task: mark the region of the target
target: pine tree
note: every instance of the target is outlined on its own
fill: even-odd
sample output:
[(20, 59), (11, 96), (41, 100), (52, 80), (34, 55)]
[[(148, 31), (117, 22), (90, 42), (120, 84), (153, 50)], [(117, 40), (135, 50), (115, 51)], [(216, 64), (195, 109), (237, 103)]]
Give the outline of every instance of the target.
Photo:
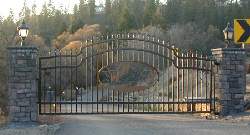
[(89, 13), (89, 17), (91, 18), (95, 16), (95, 11), (96, 5), (95, 4), (95, 0), (90, 0), (88, 1)]
[(154, 17), (153, 17), (156, 11), (156, 4), (155, 0), (145, 0), (145, 5), (144, 16), (143, 23), (144, 21), (144, 26), (151, 25), (153, 24), (153, 21)]

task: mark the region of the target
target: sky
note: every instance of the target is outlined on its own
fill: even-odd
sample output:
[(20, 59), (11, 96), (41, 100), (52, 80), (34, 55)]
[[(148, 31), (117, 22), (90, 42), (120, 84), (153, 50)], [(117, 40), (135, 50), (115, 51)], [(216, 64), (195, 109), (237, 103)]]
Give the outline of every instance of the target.
[[(24, 0), (0, 0), (0, 16), (4, 18), (8, 16), (10, 11), (10, 9), (12, 9), (14, 13), (16, 20), (18, 17), (18, 15), (21, 10), (23, 6)], [(61, 7), (63, 7), (64, 10), (65, 8), (69, 10), (69, 12), (72, 12), (74, 5), (79, 3), (79, 0), (51, 0), (53, 4), (54, 5), (59, 9)], [(34, 3), (37, 5), (37, 9), (38, 13), (40, 11), (42, 6), (44, 3), (50, 1), (48, 0), (26, 0), (27, 2), (27, 6), (31, 8)], [(96, 0), (96, 5), (103, 4), (105, 3), (105, 0)], [(162, 2), (166, 0), (160, 0)]]
[[(0, 0), (0, 16), (4, 18), (8, 16), (10, 10), (11, 8), (14, 12), (15, 16), (16, 19), (18, 17), (18, 13), (20, 12), (23, 5), (24, 0)], [(63, 7), (64, 8), (70, 9), (69, 12), (72, 12), (73, 6), (78, 3), (79, 3), (79, 0), (52, 0), (52, 1), (56, 7), (57, 8)], [(44, 2), (48, 2), (50, 0), (26, 0), (27, 2), (28, 7), (30, 7), (31, 8), (34, 3), (37, 5), (37, 11), (39, 11), (44, 3)], [(100, 2), (101, 3), (105, 0), (96, 0), (97, 6)]]

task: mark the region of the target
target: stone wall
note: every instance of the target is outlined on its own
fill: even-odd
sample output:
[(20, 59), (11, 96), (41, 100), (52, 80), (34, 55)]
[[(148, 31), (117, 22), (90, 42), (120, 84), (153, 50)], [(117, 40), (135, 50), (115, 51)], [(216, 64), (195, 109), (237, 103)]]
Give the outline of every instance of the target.
[(9, 71), (8, 76), (8, 101), (9, 120), (13, 122), (18, 122), (37, 121), (38, 112), (37, 105), (37, 55), (38, 51), (37, 48), (33, 47), (10, 47), (12, 48), (8, 48), (8, 67)]
[(219, 111), (221, 115), (227, 115), (242, 112), (244, 111), (244, 97), (246, 90), (246, 70), (245, 66), (246, 56), (245, 51), (244, 49), (236, 48), (221, 48), (219, 49), (214, 49), (213, 48), (212, 53), (216, 60), (216, 63), (218, 63), (217, 67), (215, 69), (215, 88), (216, 96), (219, 100)]

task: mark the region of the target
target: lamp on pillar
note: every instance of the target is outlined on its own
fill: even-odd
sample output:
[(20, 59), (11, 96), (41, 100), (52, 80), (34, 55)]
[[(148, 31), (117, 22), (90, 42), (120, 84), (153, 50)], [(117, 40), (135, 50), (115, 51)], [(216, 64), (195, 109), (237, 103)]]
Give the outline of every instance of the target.
[(231, 47), (231, 46), (233, 39), (234, 31), (230, 23), (228, 23), (226, 28), (223, 30), (224, 36), (226, 43), (226, 48)]
[(29, 32), (29, 28), (25, 22), (24, 19), (22, 23), (18, 28), (17, 27), (18, 33), (22, 41), (21, 42), (21, 46), (23, 46), (23, 43), (27, 36), (28, 36)]

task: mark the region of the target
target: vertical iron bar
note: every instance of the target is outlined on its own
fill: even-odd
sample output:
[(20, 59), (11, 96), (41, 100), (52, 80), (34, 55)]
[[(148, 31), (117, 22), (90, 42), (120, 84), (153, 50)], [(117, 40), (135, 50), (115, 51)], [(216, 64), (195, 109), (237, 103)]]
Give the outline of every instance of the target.
[(139, 99), (140, 95), (139, 90), (137, 90), (137, 99), (136, 97), (137, 105), (137, 110), (139, 113), (139, 106), (140, 108), (139, 102), (138, 104), (140, 97)]
[[(200, 66), (199, 67), (201, 68), (200, 73), (200, 77), (201, 75), (200, 80), (200, 96), (202, 99), (203, 101), (203, 69), (204, 71), (203, 66), (203, 58), (202, 60), (203, 56), (201, 53), (200, 59), (201, 58), (200, 62)], [(203, 107), (202, 106), (203, 106), (203, 102), (201, 102), (201, 107), (201, 111), (203, 111)]]
[[(148, 59), (147, 63), (148, 62), (149, 65), (150, 63), (150, 58), (148, 57), (150, 57), (149, 53), (147, 53), (148, 55), (147, 54)], [(150, 45), (150, 43), (148, 43), (148, 48), (147, 46), (148, 50), (151, 50)], [(150, 37), (148, 35), (148, 41), (150, 41)]]
[[(81, 88), (81, 101), (80, 102), (84, 101), (83, 100), (82, 97), (83, 99), (83, 85)], [(82, 49), (82, 45), (81, 46), (80, 50), (81, 56), (83, 54)], [(82, 102), (81, 105), (81, 111), (80, 111), (82, 114)], [(83, 61), (83, 57), (82, 56), (81, 61)], [(82, 41), (81, 43), (82, 44)], [(76, 65), (77, 65), (77, 64), (76, 63)], [(76, 74), (77, 74), (77, 73), (76, 72)], [(83, 82), (83, 84), (84, 84), (84, 83)]]
[(130, 104), (129, 95), (130, 95), (129, 92), (129, 90), (127, 94), (128, 96), (128, 100), (127, 98), (128, 104), (128, 112), (130, 112), (129, 109)]
[[(98, 57), (100, 55), (97, 55), (96, 57), (95, 55), (95, 59), (96, 67), (95, 65), (96, 69), (95, 74), (96, 85), (95, 83), (96, 95), (96, 104), (97, 102), (96, 107), (96, 111), (98, 114), (99, 110), (99, 92), (98, 77), (98, 73), (99, 65), (99, 61)], [(96, 53), (98, 54), (98, 50), (96, 50), (97, 52)]]
[(77, 75), (78, 69), (77, 62), (78, 64), (77, 59), (78, 61), (77, 56), (77, 50), (75, 50), (75, 55), (74, 53), (75, 57), (75, 67), (76, 67), (75, 71), (76, 69), (75, 73), (76, 71), (75, 75), (76, 79), (75, 77), (76, 81), (75, 79), (76, 83), (76, 88), (77, 86), (76, 93), (76, 114), (78, 111), (78, 94), (80, 93), (79, 90), (81, 89), (79, 85), (78, 87), (78, 79)]
[(208, 59), (206, 55), (205, 60), (206, 58), (205, 63), (205, 68), (203, 69), (207, 70), (205, 72), (205, 91), (206, 105), (206, 111), (208, 111), (208, 107), (207, 109), (208, 104), (207, 103), (208, 99), (207, 95), (209, 94), (207, 93), (208, 87), (208, 76), (207, 75), (209, 71), (208, 64), (207, 65), (208, 61), (207, 62)]
[(216, 98), (215, 95), (216, 97), (215, 90), (215, 75), (213, 69), (213, 62), (211, 62), (212, 64), (211, 63), (212, 66), (211, 71), (213, 74), (212, 73), (213, 79), (211, 83), (213, 84), (213, 89), (212, 87), (213, 91), (213, 99), (212, 97), (213, 103), (213, 111), (216, 112), (215, 108), (216, 110), (216, 104), (215, 106), (216, 100), (215, 102)]
[[(133, 38), (132, 43), (132, 48), (135, 49), (135, 43), (134, 36), (134, 32), (132, 35), (132, 40)], [(132, 53), (133, 51), (132, 57), (134, 62), (135, 60), (135, 51), (133, 49)]]
[[(211, 59), (210, 64), (210, 75), (211, 73), (210, 77), (211, 75), (210, 79), (211, 77), (210, 82), (210, 112), (211, 110), (216, 111), (214, 110), (215, 108), (215, 91), (214, 93), (213, 88), (213, 63), (211, 62), (213, 62)], [(214, 94), (213, 96), (211, 95)], [(214, 103), (213, 101), (214, 99)], [(212, 105), (213, 103), (214, 105)], [(213, 107), (214, 107), (213, 109), (212, 107)]]
[[(145, 35), (143, 33), (143, 54), (142, 58), (143, 60), (143, 64), (145, 61)], [(144, 108), (145, 104), (144, 105), (145, 101), (144, 97), (145, 99), (144, 95), (145, 97), (144, 93), (145, 89), (143, 89), (143, 106), (142, 104), (143, 108), (143, 112), (144, 112)]]
[(144, 56), (145, 58), (145, 36), (143, 34), (143, 58), (142, 56), (143, 62), (145, 61)]
[(194, 76), (193, 78), (194, 74), (194, 64), (195, 64), (194, 60), (195, 62), (194, 57), (193, 51), (191, 55), (192, 64), (192, 68), (191, 81), (191, 109), (192, 113), (194, 110), (193, 106), (194, 108), (193, 99), (194, 94), (193, 85), (193, 80)]
[[(199, 68), (198, 62), (199, 64), (198, 54), (196, 50), (195, 54), (196, 52), (195, 57), (195, 61), (196, 65), (195, 63), (196, 77), (196, 101), (198, 98), (198, 79), (199, 73), (198, 66)], [(197, 103), (196, 102), (196, 104), (197, 104)]]
[[(170, 87), (169, 80), (170, 82), (169, 75), (170, 77), (169, 73), (170, 69), (169, 71), (170, 65), (170, 61), (172, 64), (173, 61), (168, 60), (171, 59), (172, 57), (170, 55), (170, 51), (168, 47), (167, 49), (167, 56), (169, 59), (168, 58), (167, 61), (167, 71), (166, 75), (167, 81), (167, 101), (168, 103), (170, 98), (169, 91)], [(169, 113), (169, 102), (167, 105), (167, 110)]]
[(61, 78), (62, 74), (62, 70), (61, 72), (62, 68), (61, 69), (62, 64), (61, 51), (59, 53), (59, 62), (60, 60), (59, 65), (59, 82), (60, 96), (60, 114), (62, 111), (61, 103), (62, 101), (62, 93), (63, 95), (62, 86), (62, 76)]
[(180, 91), (179, 82), (179, 67), (180, 69), (179, 64), (179, 51), (180, 50), (176, 51), (176, 56), (177, 54), (176, 58), (177, 70), (176, 76), (177, 82), (177, 94), (176, 92), (177, 96), (177, 103), (178, 101), (177, 108), (177, 113), (179, 110), (179, 95)]
[(57, 75), (57, 72), (56, 74), (57, 70), (57, 66), (56, 68), (57, 64), (56, 65), (57, 60), (56, 62), (57, 57), (56, 50), (54, 52), (55, 58), (55, 62), (54, 60), (55, 64), (55, 75), (54, 73), (55, 77), (54, 80), (55, 78), (54, 83), (55, 83), (54, 86), (54, 95), (55, 93), (54, 98), (55, 98), (54, 101), (55, 101), (54, 105), (54, 109), (56, 110), (54, 112), (55, 114), (57, 109), (56, 108), (56, 104), (57, 98), (56, 100), (57, 90), (57, 77), (56, 79)]
[(119, 95), (119, 90), (117, 90), (117, 100), (118, 112), (119, 114), (120, 110), (119, 108), (120, 106), (119, 107), (120, 102)]
[(120, 34), (116, 35), (116, 45), (117, 53), (116, 51), (117, 62), (119, 62), (119, 39), (120, 35), (118, 35)]
[[(120, 35), (118, 33), (116, 36), (116, 49), (117, 49), (116, 53), (117, 61), (115, 62), (119, 62), (119, 39)], [(119, 90), (117, 90), (117, 100), (118, 114), (120, 110), (119, 109), (120, 105), (119, 98)], [(117, 73), (117, 78), (119, 78), (119, 70)]]
[(43, 87), (42, 85), (43, 89), (42, 87), (43, 91), (43, 101), (44, 105), (43, 103), (44, 109), (44, 113), (46, 113), (46, 105), (48, 105), (44, 102), (46, 102), (46, 96), (47, 98), (46, 91), (47, 91), (46, 88), (45, 84), (47, 79), (46, 78), (46, 70), (44, 70), (43, 77)]
[(190, 71), (189, 66), (190, 68), (190, 54), (189, 51), (186, 55), (187, 57), (186, 62), (187, 62), (186, 66), (187, 64), (187, 70), (186, 71), (187, 75), (186, 80), (186, 89), (187, 87), (186, 92), (186, 97), (187, 107), (187, 111), (189, 111), (188, 108), (189, 104), (190, 106), (189, 101), (189, 94), (190, 86), (191, 86), (189, 82), (190, 82), (190, 74), (189, 76)]
[(73, 81), (72, 83), (73, 80), (72, 73), (73, 75), (72, 70), (72, 56), (73, 58), (72, 54), (72, 50), (70, 50), (70, 78), (71, 82), (70, 80), (71, 88), (71, 114), (72, 112), (73, 107), (72, 109), (73, 105), (72, 107), (73, 98), (72, 96), (73, 94), (73, 83), (72, 85)]
[[(101, 88), (102, 92), (101, 90), (102, 98), (101, 97), (102, 100), (102, 114), (103, 112), (103, 101), (104, 97), (103, 88), (103, 84), (101, 84), (102, 90)], [(104, 60), (103, 57), (104, 59), (104, 54), (102, 54), (102, 63), (101, 70), (104, 66)], [(100, 78), (99, 79), (98, 81), (100, 81)], [(102, 82), (98, 82), (100, 83)], [(102, 39), (103, 39), (103, 38), (102, 37)], [(99, 72), (99, 71), (98, 70), (98, 72)], [(100, 73), (99, 74), (100, 76)]]
[(164, 101), (165, 94), (165, 41), (163, 41), (163, 43), (164, 47), (162, 47), (163, 51), (163, 55), (164, 57), (160, 57), (163, 59), (162, 63), (163, 61), (162, 67), (163, 65), (162, 72), (163, 70), (163, 74), (162, 79), (163, 77), (162, 84), (163, 82), (162, 86), (163, 84), (162, 95), (162, 103), (163, 101), (162, 106), (162, 111), (165, 112), (165, 102), (164, 104), (165, 100)]
[[(111, 42), (112, 56), (112, 65), (114, 62), (114, 36), (112, 33), (111, 38)], [(112, 111), (114, 114), (114, 88), (112, 88)], [(112, 76), (112, 72), (113, 72), (115, 71), (111, 71), (111, 76)], [(115, 85), (113, 83), (113, 79), (112, 81), (112, 85)], [(113, 77), (111, 77), (111, 78), (112, 78)]]
[[(103, 90), (103, 85), (101, 85), (102, 87), (102, 100), (103, 98), (104, 100), (104, 96), (103, 93), (104, 95)], [(102, 113), (104, 113), (104, 109), (103, 104), (104, 106), (103, 101), (103, 99), (102, 101)]]
[(124, 112), (124, 104), (125, 106), (124, 99), (124, 91), (122, 91), (122, 95), (123, 99), (122, 97), (123, 106), (122, 104), (123, 110), (123, 114)]
[[(174, 88), (174, 62), (172, 62), (172, 74), (171, 72), (172, 76), (172, 102), (173, 102), (175, 101), (174, 96), (175, 95)], [(172, 60), (175, 60), (174, 55), (175, 57), (174, 52), (174, 48), (172, 45), (172, 50), (173, 48), (172, 53)], [(172, 105), (172, 111), (174, 112), (175, 109), (173, 108), (175, 107), (174, 103)]]
[(210, 61), (210, 66), (209, 64), (210, 72), (210, 96), (209, 94), (210, 98), (210, 112), (212, 109), (213, 104), (212, 106), (213, 102), (212, 100), (214, 99), (212, 99), (213, 95), (212, 97), (213, 91), (212, 93), (213, 89), (212, 86), (213, 88), (212, 83), (213, 78), (213, 74), (212, 70), (213, 72), (212, 67), (212, 61)]
[(185, 89), (184, 82), (185, 73), (184, 70), (184, 54), (183, 52), (181, 56), (182, 58), (181, 62), (182, 64), (181, 63), (182, 70), (182, 74), (181, 72), (182, 80), (182, 94), (181, 99), (182, 97), (182, 112), (183, 110), (183, 106), (184, 106), (183, 102), (184, 96), (184, 87)]
[[(121, 56), (122, 54), (121, 58), (122, 62), (124, 59), (124, 52), (125, 51), (121, 50)], [(120, 41), (122, 42), (121, 47), (124, 48), (124, 40)], [(123, 36), (120, 38), (124, 38), (124, 34), (120, 35)]]
[(132, 105), (132, 109), (134, 113), (134, 91), (133, 89), (132, 96), (132, 103), (133, 101)]
[(39, 114), (43, 113), (41, 111), (41, 104), (42, 104), (41, 100), (42, 96), (41, 98), (42, 94), (41, 87), (42, 80), (41, 82), (42, 76), (41, 75), (42, 71), (41, 73), (42, 68), (41, 70), (42, 66), (41, 68), (41, 60), (39, 57), (39, 72), (38, 70), (39, 74), (38, 85), (38, 98), (39, 110)]
[[(147, 98), (148, 98), (147, 102), (151, 102), (151, 98), (149, 92), (150, 94), (150, 88), (148, 88), (147, 91)], [(148, 63), (146, 64), (150, 64), (150, 57), (149, 59), (150, 55), (149, 53), (145, 53), (147, 54), (147, 61)], [(149, 113), (150, 110), (150, 103), (147, 103), (147, 107)], [(152, 50), (150, 49), (150, 45), (148, 42), (147, 44), (147, 50)], [(148, 36), (147, 35), (147, 40), (150, 41), (150, 37)]]
[[(52, 79), (51, 81), (52, 76), (50, 76), (49, 79), (50, 80), (49, 83), (49, 92), (47, 92), (47, 95), (49, 93), (49, 104), (50, 108), (49, 106), (50, 110), (49, 108), (49, 113), (52, 114), (51, 110), (52, 108), (51, 109), (52, 105), (52, 92), (51, 94), (52, 89), (51, 91), (52, 87), (51, 85), (52, 83)], [(52, 75), (52, 71), (50, 69), (49, 72), (50, 70), (50, 75)], [(51, 49), (50, 51), (50, 57), (51, 55)]]
[[(123, 105), (122, 103), (123, 113), (125, 112), (125, 105), (124, 100), (125, 102), (124, 97), (125, 99), (124, 91), (123, 89), (122, 94), (122, 99)], [(125, 60), (124, 59), (124, 52), (122, 49), (121, 54), (122, 52), (121, 56), (122, 54), (121, 58), (121, 61)], [(124, 40), (120, 41), (122, 42), (121, 47), (124, 48)], [(124, 34), (120, 35), (123, 36), (120, 38), (124, 38)]]
[[(64, 99), (65, 101), (63, 102), (68, 102), (66, 100), (68, 99), (65, 97), (67, 97), (69, 92), (67, 91), (69, 91), (68, 88), (67, 88), (64, 93)], [(64, 113), (66, 111), (67, 114), (68, 112), (68, 104), (65, 104), (64, 106), (65, 110)], [(65, 61), (65, 65), (68, 65), (68, 59), (66, 56)], [(68, 70), (66, 69), (64, 69), (64, 73), (68, 75), (68, 72), (67, 74)], [(67, 49), (65, 52), (66, 55), (68, 55)]]
[[(107, 52), (107, 67), (109, 64), (109, 35), (107, 35), (106, 40), (107, 40), (107, 44), (106, 48)], [(109, 88), (107, 85), (107, 103), (108, 101), (107, 106), (107, 112), (109, 112)], [(110, 81), (112, 80), (108, 80)], [(108, 82), (110, 83), (112, 82)]]
[[(85, 69), (86, 67), (85, 72), (86, 72), (85, 75), (86, 73), (85, 80), (86, 85), (85, 83), (86, 87), (85, 85), (86, 93), (85, 99), (86, 97), (87, 102), (89, 102), (88, 97), (89, 96), (88, 89), (88, 64), (89, 66), (88, 61), (88, 57), (87, 59), (88, 55), (88, 47), (84, 48), (86, 49), (85, 60)], [(86, 104), (86, 112), (88, 112), (88, 108), (89, 104)], [(86, 40), (86, 46), (88, 46), (88, 40)]]
[[(157, 45), (157, 52), (158, 53), (157, 56), (158, 54), (157, 66), (160, 74), (160, 50), (159, 45)], [(158, 104), (157, 110), (159, 113), (160, 103), (159, 105), (160, 100), (159, 102), (160, 96), (160, 89), (159, 85), (161, 84), (158, 83), (157, 91), (157, 95), (158, 99), (157, 98)], [(160, 40), (159, 39), (157, 40), (158, 44), (159, 44), (160, 44)], [(159, 83), (159, 78), (158, 81)]]
[(114, 41), (114, 35), (112, 34), (111, 38), (111, 42), (112, 56), (112, 63), (114, 63), (114, 44), (113, 39)]
[(112, 87), (112, 111), (114, 114), (114, 109), (115, 103), (114, 105), (115, 100), (114, 97), (115, 97), (114, 93), (114, 89)]
[(90, 78), (91, 82), (91, 99), (92, 105), (91, 103), (92, 114), (93, 112), (94, 107), (93, 109), (94, 106), (93, 105), (94, 96), (93, 98), (93, 92), (94, 94), (93, 89), (93, 69), (94, 65), (93, 60), (93, 36), (91, 39), (91, 80)]
[[(154, 86), (153, 89), (153, 112), (155, 111), (154, 107), (155, 109), (155, 103), (154, 105), (155, 99), (155, 91), (156, 93), (155, 88), (157, 86)], [(152, 60), (153, 58), (152, 62), (154, 62), (152, 64), (154, 68), (155, 66), (155, 57), (153, 53), (152, 55)], [(152, 44), (153, 46), (153, 52), (155, 52), (155, 44)], [(152, 38), (153, 43), (154, 43), (155, 38), (153, 36), (153, 40)]]

